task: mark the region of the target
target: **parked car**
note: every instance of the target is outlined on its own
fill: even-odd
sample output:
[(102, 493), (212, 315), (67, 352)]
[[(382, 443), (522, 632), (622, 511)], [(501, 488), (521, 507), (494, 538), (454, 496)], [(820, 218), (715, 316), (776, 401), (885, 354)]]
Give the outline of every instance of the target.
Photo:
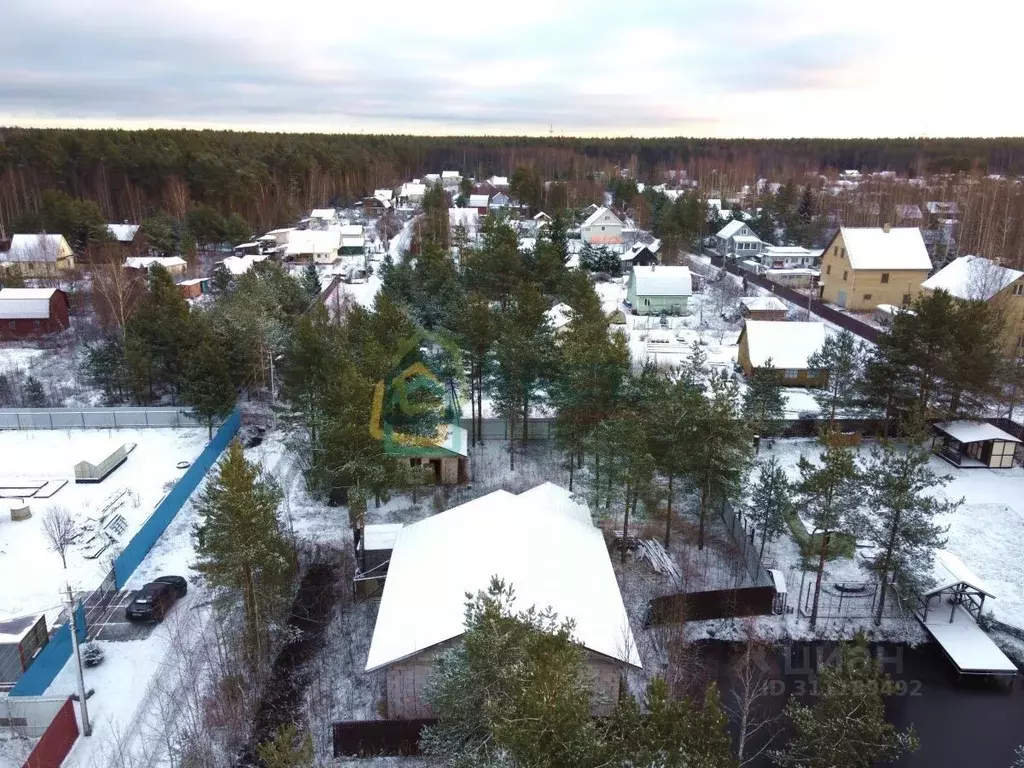
[(162, 621), (176, 601), (187, 594), (187, 583), (184, 578), (177, 576), (163, 576), (147, 584), (136, 592), (131, 602), (125, 610), (126, 619), (130, 621)]

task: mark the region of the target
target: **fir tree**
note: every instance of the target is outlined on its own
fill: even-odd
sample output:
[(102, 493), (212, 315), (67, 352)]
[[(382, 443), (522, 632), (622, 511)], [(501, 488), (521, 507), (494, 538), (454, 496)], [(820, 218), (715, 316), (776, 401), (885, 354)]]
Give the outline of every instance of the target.
[(303, 269), (301, 278), (303, 287), (311, 302), (316, 300), (320, 296), (321, 288), (320, 277), (315, 262), (311, 261)]
[(289, 724), (280, 727), (272, 740), (259, 745), (257, 749), (257, 753), (265, 768), (306, 768), (314, 764), (314, 749), (311, 735), (307, 732), (300, 734), (295, 725)]
[(758, 559), (763, 559), (765, 545), (774, 540), (786, 530), (787, 524), (794, 511), (792, 488), (785, 471), (774, 456), (760, 464), (758, 479), (754, 486), (750, 502), (748, 516), (755, 526), (761, 533), (761, 544)]
[(212, 273), (212, 286), (214, 291), (218, 293), (226, 293), (230, 288), (233, 281), (233, 277), (230, 271), (222, 264), (218, 264), (214, 269)]
[(796, 489), (798, 494), (797, 505), (812, 524), (809, 548), (814, 542), (814, 535), (818, 536), (818, 561), (810, 622), (812, 630), (816, 627), (821, 586), (825, 564), (829, 555), (830, 536), (849, 524), (861, 501), (857, 486), (859, 477), (852, 453), (849, 449), (835, 444), (827, 434), (823, 439), (825, 446), (819, 466), (802, 455), (798, 464), (800, 479)]
[(244, 608), (246, 650), (254, 666), (265, 659), (269, 649), (267, 635), (270, 621), (290, 590), (294, 556), (276, 513), (281, 499), (281, 490), (260, 475), (260, 468), (245, 459), (240, 442), (236, 440), (231, 443), (225, 456), (200, 495), (198, 506), (201, 522), (196, 551), (199, 559), (195, 566), (206, 578), (211, 585), (241, 597)]
[(228, 369), (227, 357), (222, 346), (210, 331), (202, 334), (197, 344), (190, 352), (184, 377), (182, 390), (183, 400), (191, 406), (195, 417), (207, 422), (209, 438), (213, 438), (213, 426), (216, 420), (224, 418), (230, 413), (234, 406), (237, 394)]
[(869, 654), (866, 641), (861, 634), (852, 644), (842, 646), (839, 662), (820, 671), (817, 683), (818, 695), (810, 707), (794, 699), (787, 705), (787, 713), (792, 722), (794, 735), (785, 749), (771, 754), (777, 765), (788, 768), (870, 768), (880, 762), (896, 761), (903, 754), (915, 751), (919, 745), (912, 729), (900, 732), (885, 720), (885, 695), (892, 683)]
[(899, 576), (903, 591), (912, 592), (930, 572), (935, 549), (943, 547), (945, 529), (934, 521), (957, 511), (963, 500), (949, 500), (934, 494), (951, 480), (951, 476), (939, 475), (929, 467), (931, 455), (923, 446), (912, 443), (903, 450), (890, 444), (873, 449), (861, 470), (865, 494), (865, 506), (855, 519), (857, 538), (870, 541), (877, 549), (864, 562), (864, 567), (876, 577), (880, 586), (880, 594), (875, 613), (875, 623), (880, 624), (884, 613), (887, 589), (894, 577)]
[[(774, 367), (772, 359), (768, 358), (763, 365), (754, 369), (743, 397), (743, 415), (753, 430), (761, 438), (778, 435), (780, 424), (784, 420), (786, 399), (782, 391), (782, 373)], [(760, 440), (757, 440), (757, 453), (760, 449)]]
[(32, 408), (42, 408), (47, 406), (47, 398), (43, 386), (39, 380), (33, 376), (29, 375), (25, 381), (23, 393), (24, 399), (27, 407)]
[(827, 335), (823, 347), (808, 358), (808, 369), (814, 374), (823, 376), (823, 381), (812, 393), (821, 411), (828, 416), (827, 428), (832, 430), (838, 411), (848, 411), (855, 403), (862, 390), (862, 380), (866, 353), (863, 343), (858, 343), (850, 331), (844, 329), (834, 336)]

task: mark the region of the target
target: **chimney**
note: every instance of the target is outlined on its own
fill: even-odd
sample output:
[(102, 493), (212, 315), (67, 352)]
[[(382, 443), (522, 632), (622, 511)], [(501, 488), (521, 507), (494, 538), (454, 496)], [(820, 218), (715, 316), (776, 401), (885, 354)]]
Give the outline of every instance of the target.
[(891, 224), (889, 223), (885, 223), (882, 228), (884, 233), (889, 233), (891, 228)]

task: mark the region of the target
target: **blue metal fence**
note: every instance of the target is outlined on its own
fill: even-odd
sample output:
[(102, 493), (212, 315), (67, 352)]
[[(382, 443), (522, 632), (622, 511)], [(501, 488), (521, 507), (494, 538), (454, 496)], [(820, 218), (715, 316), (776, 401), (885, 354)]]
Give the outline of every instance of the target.
[[(212, 440), (158, 506), (114, 562), (115, 584), (120, 589), (139, 565), (230, 442), (238, 432), (241, 422), (240, 413), (236, 410), (225, 420)], [(71, 657), (72, 647), (69, 624), (64, 624), (55, 631), (46, 645), (11, 690), (10, 696), (35, 696), (43, 694)], [(76, 610), (76, 625), (80, 641), (85, 641), (87, 631), (85, 615), (80, 602)]]
[[(60, 626), (51, 636), (49, 640), (19, 679), (10, 692), (9, 696), (38, 696), (43, 694), (66, 664), (72, 653), (72, 645), (70, 625), (66, 623)], [(75, 610), (77, 635), (79, 642), (85, 642), (87, 629), (85, 615), (80, 601)]]
[(142, 561), (213, 465), (236, 434), (240, 426), (240, 414), (236, 409), (221, 426), (211, 441), (174, 487), (160, 503), (114, 562), (115, 585), (120, 590), (137, 567)]

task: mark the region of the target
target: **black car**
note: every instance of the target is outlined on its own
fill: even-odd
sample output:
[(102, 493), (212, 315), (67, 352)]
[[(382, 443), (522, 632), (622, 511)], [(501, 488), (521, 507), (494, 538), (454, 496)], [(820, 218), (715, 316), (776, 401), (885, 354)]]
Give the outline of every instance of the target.
[(126, 608), (125, 615), (127, 620), (154, 621), (162, 620), (175, 602), (187, 593), (187, 583), (184, 578), (175, 576), (166, 576), (157, 579), (147, 584), (135, 593), (132, 601)]

